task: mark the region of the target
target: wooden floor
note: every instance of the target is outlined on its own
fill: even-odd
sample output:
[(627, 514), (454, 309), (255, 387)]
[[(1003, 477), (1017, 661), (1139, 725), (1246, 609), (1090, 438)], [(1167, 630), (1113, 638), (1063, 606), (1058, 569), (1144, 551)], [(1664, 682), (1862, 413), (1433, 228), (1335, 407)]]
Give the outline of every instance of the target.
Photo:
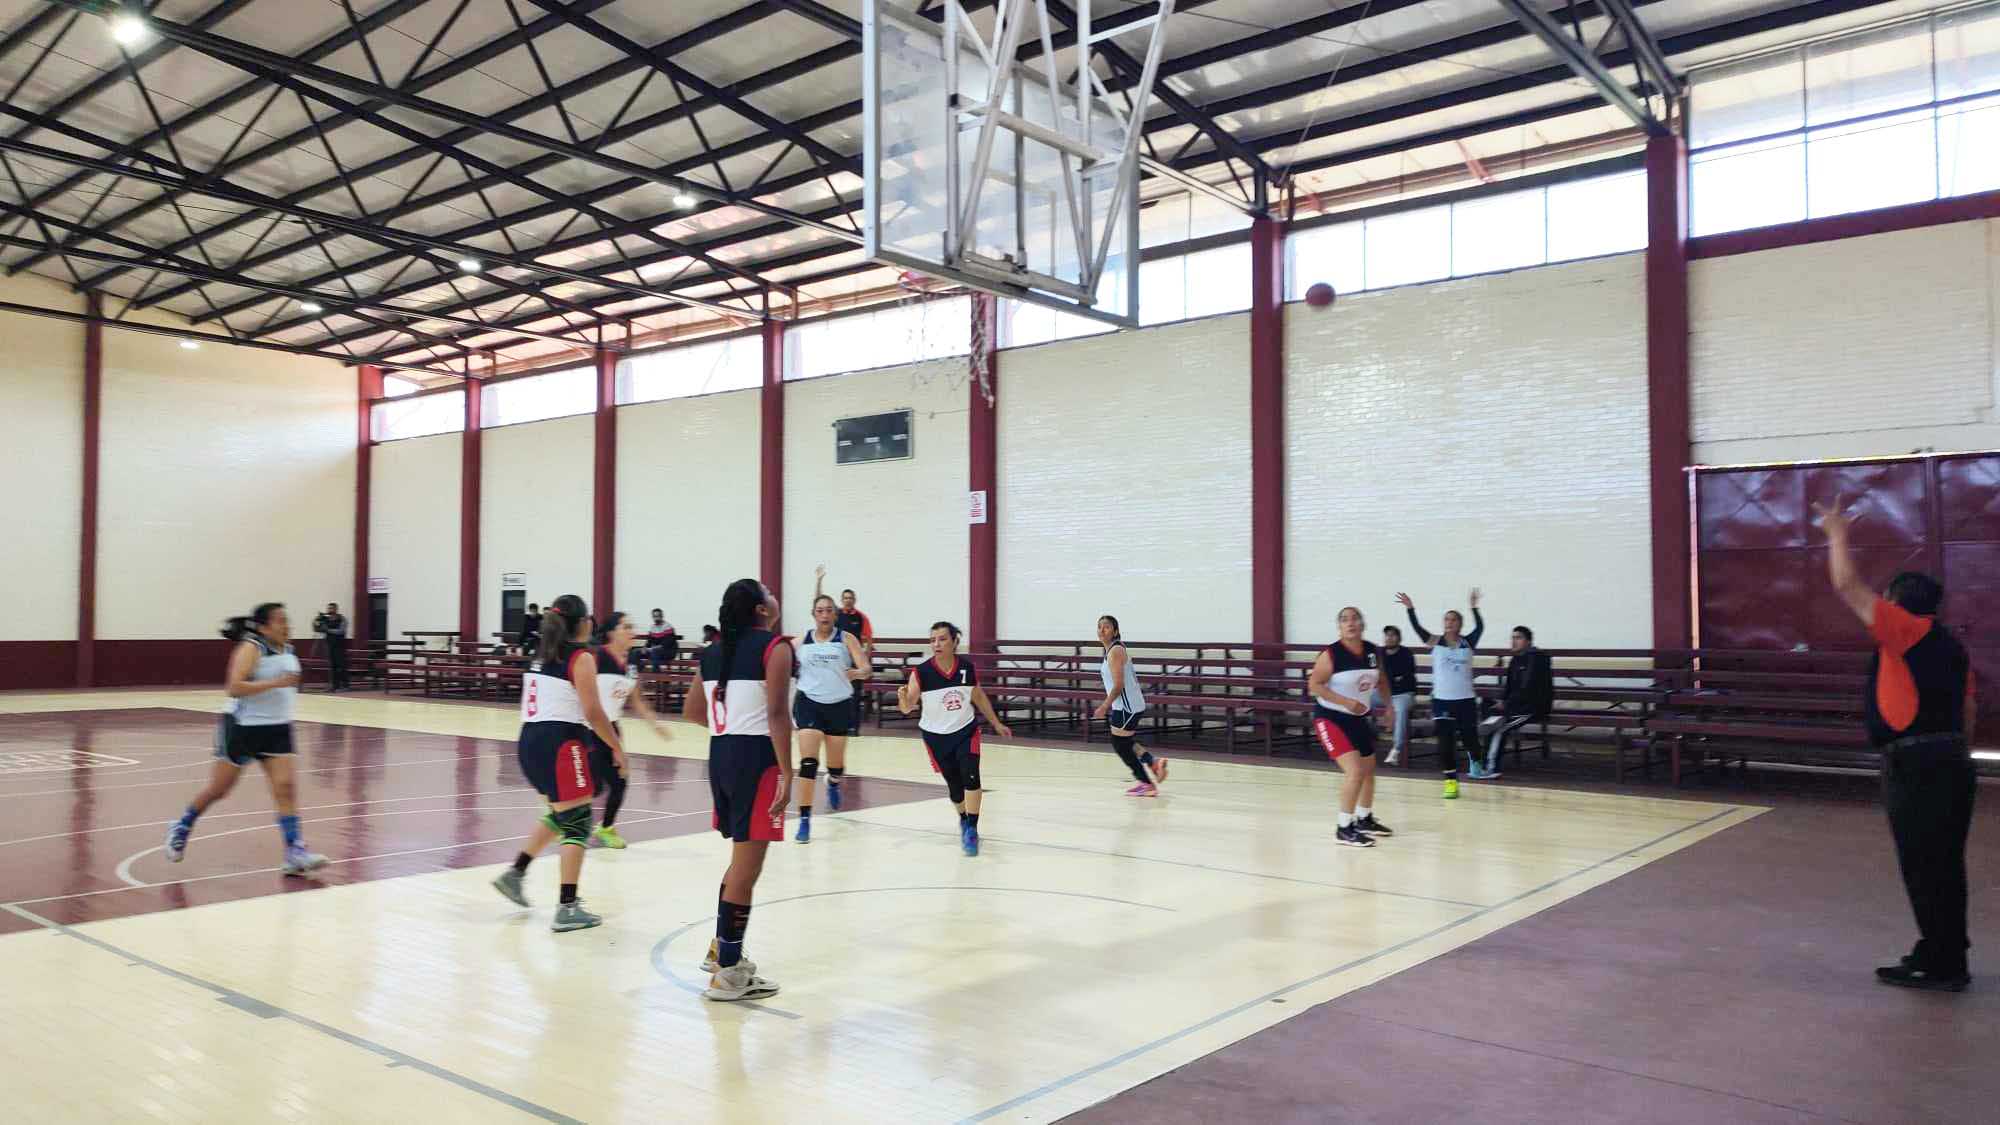
[[(643, 731), (630, 741), (648, 755), (627, 805), (633, 848), (589, 855), (583, 892), (608, 921), (598, 930), (552, 935), (553, 862), (530, 872), (537, 910), (516, 910), (486, 886), (535, 814), (512, 760), (513, 715), (488, 707), (311, 696), (299, 716), (348, 738), (304, 746), (301, 763), (346, 795), (306, 814), (308, 840), (335, 859), (323, 888), (291, 894), (273, 867), (268, 793), (251, 777), (198, 828), (186, 865), (169, 867), (153, 849), (208, 763), (199, 714), (218, 705), (214, 691), (0, 696), (0, 858), (11, 933), (0, 934), (0, 1095), (20, 1120), (439, 1121), (1048, 1121), (1095, 1103), (1327, 1001), (1495, 931), (1759, 814), (1747, 806), (1469, 784), (1458, 802), (1441, 802), (1434, 778), (1383, 777), (1376, 809), (1400, 834), (1370, 852), (1332, 847), (1332, 772), (1180, 760), (1161, 800), (1130, 799), (1108, 751), (986, 744), (982, 856), (959, 855), (954, 816), (913, 739), (857, 738), (848, 768), (880, 791), (852, 813), (816, 813), (814, 843), (775, 846), (760, 887), (747, 950), (784, 991), (763, 1005), (714, 1005), (696, 996), (726, 846), (697, 814), (706, 739), (685, 725), (666, 743)], [(389, 816), (355, 775), (387, 776), (404, 764), (420, 821), (442, 841), (421, 847), (363, 846), (331, 826)], [(122, 736), (101, 733), (106, 710), (135, 711)], [(339, 747), (365, 745), (373, 758), (338, 760)], [(448, 760), (421, 739), (450, 739)]]

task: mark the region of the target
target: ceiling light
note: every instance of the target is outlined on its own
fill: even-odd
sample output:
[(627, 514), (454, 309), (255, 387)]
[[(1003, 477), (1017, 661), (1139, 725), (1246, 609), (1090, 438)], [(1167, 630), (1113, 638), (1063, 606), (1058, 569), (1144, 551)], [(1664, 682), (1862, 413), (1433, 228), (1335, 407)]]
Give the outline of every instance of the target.
[(322, 306), (315, 302), (307, 300), (301, 301), (299, 307), (304, 311), (308, 313), (318, 313), (322, 311)]
[(682, 191), (675, 194), (672, 199), (674, 206), (682, 210), (691, 209), (697, 205), (697, 199), (689, 193)]
[(183, 339), (179, 341), (179, 347), (184, 350), (196, 350), (200, 347), (199, 343), (193, 340)]
[(479, 273), (483, 268), (483, 264), (479, 259), (471, 257), (465, 257), (458, 260), (456, 264), (459, 270), (466, 273)]
[(129, 47), (135, 45), (146, 36), (147, 30), (146, 22), (137, 16), (128, 13), (116, 16), (110, 22), (110, 32), (114, 40), (120, 45)]

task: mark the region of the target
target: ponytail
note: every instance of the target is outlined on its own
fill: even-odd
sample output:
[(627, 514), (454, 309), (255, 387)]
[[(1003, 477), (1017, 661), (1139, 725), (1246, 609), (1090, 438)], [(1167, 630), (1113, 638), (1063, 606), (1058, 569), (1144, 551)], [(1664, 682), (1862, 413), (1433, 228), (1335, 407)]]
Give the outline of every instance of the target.
[(257, 605), (249, 615), (229, 617), (220, 632), (222, 637), (233, 642), (239, 642), (259, 632), (259, 627), (267, 625), (276, 611), (283, 608), (283, 603), (270, 602)]
[(565, 645), (572, 642), (577, 624), (588, 617), (588, 607), (579, 595), (566, 594), (553, 601), (541, 617), (538, 650), (538, 659), (544, 663), (556, 660)]
[(739, 641), (755, 622), (755, 610), (765, 600), (765, 592), (761, 582), (753, 578), (744, 578), (735, 581), (726, 589), (718, 613), (721, 649), (715, 698), (718, 703), (724, 700)]

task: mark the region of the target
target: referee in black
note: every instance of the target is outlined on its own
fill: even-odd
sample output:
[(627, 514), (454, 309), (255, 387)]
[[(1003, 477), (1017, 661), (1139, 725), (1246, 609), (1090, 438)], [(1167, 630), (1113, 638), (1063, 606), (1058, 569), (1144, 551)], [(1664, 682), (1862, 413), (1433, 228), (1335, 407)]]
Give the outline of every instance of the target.
[(1969, 985), (1966, 852), (1977, 781), (1969, 747), (1977, 708), (1970, 662), (1964, 646), (1936, 619), (1945, 593), (1940, 582), (1925, 573), (1899, 572), (1879, 597), (1859, 578), (1849, 550), (1850, 520), (1837, 496), (1832, 506), (1815, 505), (1828, 539), (1830, 579), (1837, 593), (1868, 627), (1877, 649), (1870, 666), (1865, 711), (1870, 740), (1883, 755), (1884, 800), (1903, 878), (1921, 936), (1910, 953), (1897, 964), (1876, 969), (1879, 981), (1902, 987), (1957, 992)]
[(329, 664), (330, 690), (336, 692), (351, 689), (348, 661), (348, 621), (340, 612), (337, 603), (329, 602), (322, 613), (315, 618), (314, 629), (321, 635)]

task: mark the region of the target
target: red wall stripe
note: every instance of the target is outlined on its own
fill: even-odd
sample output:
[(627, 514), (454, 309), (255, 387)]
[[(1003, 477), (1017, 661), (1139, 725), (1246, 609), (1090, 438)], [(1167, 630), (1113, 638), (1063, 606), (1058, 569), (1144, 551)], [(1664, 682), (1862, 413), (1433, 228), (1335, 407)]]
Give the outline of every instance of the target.
[(1692, 571), (1689, 488), (1686, 471), (1691, 449), (1686, 149), (1681, 137), (1653, 137), (1646, 152), (1649, 237), (1646, 255), (1647, 313), (1649, 484), (1652, 543), (1653, 645), (1665, 648), (1688, 648), (1692, 639)]
[(86, 296), (86, 312), (91, 319), (84, 325), (82, 469), (80, 522), (77, 639), (75, 647), (74, 682), (77, 687), (91, 687), (97, 683), (95, 631), (99, 507), (102, 388), (102, 298), (94, 293)]
[(465, 420), (462, 443), (461, 518), (461, 544), (459, 630), (461, 640), (478, 640), (479, 634), (481, 492), (481, 475), (482, 389), (479, 381), (469, 378), (465, 382)]
[(784, 457), (784, 322), (773, 319), (765, 322), (763, 328), (760, 452), (760, 541), (759, 566), (761, 578), (774, 597), (782, 598), (783, 557)]
[(986, 385), (997, 397), (991, 404), (977, 377), (968, 380), (969, 490), (986, 492), (986, 522), (969, 524), (968, 633), (975, 643), (997, 639), (997, 525), (999, 496), (997, 486), (997, 400), (999, 376), (998, 347), (998, 300), (990, 294), (975, 293), (970, 307), (974, 322), (971, 339), (980, 350), (987, 374)]
[(1687, 241), (1687, 256), (1691, 259), (1704, 259), (1952, 223), (2000, 218), (2000, 191), (1977, 194), (1808, 220), (1784, 225), (1693, 238)]
[(593, 500), (593, 565), (592, 608), (601, 621), (615, 608), (616, 453), (617, 431), (616, 394), (617, 353), (601, 348), (597, 353), (597, 390), (595, 422)]
[(1254, 218), (1251, 229), (1251, 277), (1250, 338), (1252, 641), (1258, 644), (1281, 644), (1284, 639), (1285, 529), (1284, 463), (1285, 376), (1283, 326), (1284, 224), (1267, 216)]

